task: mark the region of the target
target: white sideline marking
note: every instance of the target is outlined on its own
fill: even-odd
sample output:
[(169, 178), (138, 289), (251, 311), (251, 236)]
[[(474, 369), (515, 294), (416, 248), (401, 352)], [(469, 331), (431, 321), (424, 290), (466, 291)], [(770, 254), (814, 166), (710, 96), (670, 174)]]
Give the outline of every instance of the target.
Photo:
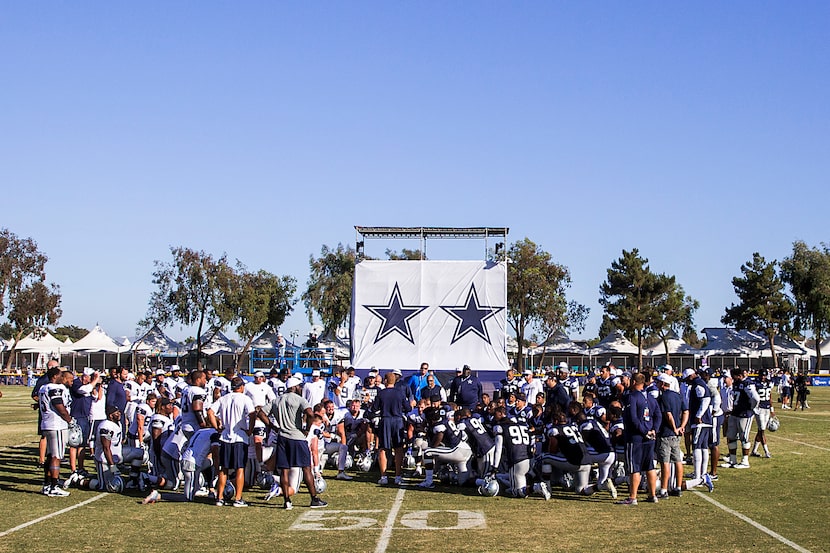
[(830, 448), (827, 448), (791, 439), (778, 436), (775, 436), (774, 439), (779, 439), (806, 446), (815, 448), (821, 450), (830, 452)]
[(108, 495), (107, 493), (102, 493), (75, 505), (71, 506), (22, 524), (3, 532), (0, 532), (0, 537), (4, 537), (9, 534), (54, 517), (86, 505)]
[(776, 413), (779, 418), (784, 418), (789, 419), (789, 418), (803, 421), (814, 422), (830, 422), (830, 419), (816, 418), (801, 417), (793, 415)]
[(744, 515), (728, 507), (709, 497), (708, 495), (698, 491), (693, 492), (726, 512), (740, 519), (776, 539), (780, 542), (802, 553), (811, 553), (809, 550), (797, 544), (755, 521)]
[(400, 488), (396, 496), (393, 505), (385, 522), (378, 542), (374, 553), (385, 553), (391, 537), (395, 521), (400, 510), (405, 492), (405, 488)]
[(8, 446), (0, 447), (0, 451), (3, 451), (18, 448), (36, 443), (37, 442), (27, 442), (19, 444), (10, 446)]

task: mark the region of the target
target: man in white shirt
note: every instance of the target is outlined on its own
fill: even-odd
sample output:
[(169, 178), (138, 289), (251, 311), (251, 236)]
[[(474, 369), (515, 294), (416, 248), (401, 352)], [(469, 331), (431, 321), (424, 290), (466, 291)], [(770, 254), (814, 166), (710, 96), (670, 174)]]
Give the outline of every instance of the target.
[(244, 471), (247, 461), (247, 452), (249, 437), (254, 432), (254, 422), (257, 415), (257, 411), (250, 397), (245, 394), (245, 380), (238, 376), (231, 379), (231, 393), (221, 397), (214, 406), (216, 417), (221, 421), (223, 429), (220, 438), (219, 470), (217, 484), (217, 506), (222, 506), (226, 504), (222, 497), (229, 472), (235, 470), (234, 484), (235, 494), (232, 506), (237, 507), (248, 507), (247, 503), (241, 499), (244, 483)]
[(541, 380), (534, 378), (533, 371), (527, 368), (523, 373), (524, 380), (520, 386), (520, 392), (524, 393), (528, 402), (535, 402), (536, 395), (541, 392), (544, 393), (544, 388)]
[[(259, 411), (263, 409), (266, 404), (277, 399), (272, 388), (265, 381), (265, 374), (261, 371), (257, 371), (254, 375), (254, 381), (250, 382), (245, 385), (245, 394), (251, 399), (256, 410)], [(256, 419), (252, 439), (255, 456), (257, 463), (257, 470), (259, 470), (259, 466), (263, 461), (263, 444), (267, 431), (267, 426), (261, 421)]]
[(303, 392), (303, 396), (312, 408), (321, 403), (325, 396), (325, 390), (326, 382), (321, 377), (320, 369), (314, 369), (312, 372), (312, 381), (304, 383)]

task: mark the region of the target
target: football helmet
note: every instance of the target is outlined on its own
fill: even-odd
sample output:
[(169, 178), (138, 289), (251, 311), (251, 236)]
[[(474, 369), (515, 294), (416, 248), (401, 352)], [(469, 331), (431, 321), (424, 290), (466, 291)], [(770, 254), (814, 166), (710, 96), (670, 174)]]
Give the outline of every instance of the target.
[(354, 460), (351, 454), (347, 454), (345, 462), (345, 466), (344, 469), (347, 470), (351, 469), (354, 465)]
[(358, 456), (356, 463), (359, 470), (363, 472), (368, 472), (371, 470), (373, 463), (373, 459), (370, 453), (365, 453)]
[(112, 475), (107, 482), (107, 490), (111, 493), (122, 493), (124, 489), (124, 481), (120, 475)]
[(76, 448), (81, 446), (83, 442), (83, 433), (81, 427), (77, 423), (73, 423), (69, 425), (67, 443), (68, 447)]
[(327, 488), (327, 484), (325, 480), (321, 474), (317, 474), (319, 475), (315, 475), (314, 480), (315, 487), (318, 494), (325, 492)]
[(416, 467), (416, 460), (410, 448), (406, 453), (404, 457), (403, 464), (404, 469), (409, 470), (414, 470)]
[(498, 481), (494, 478), (486, 478), (483, 484), (478, 487), (478, 493), (483, 496), (488, 497), (493, 497), (498, 495), (500, 487)]
[(236, 493), (234, 484), (227, 480), (225, 487), (223, 491), (223, 497), (225, 501), (233, 501), (235, 497)]
[(776, 416), (770, 418), (767, 428), (770, 432), (774, 432), (778, 430), (780, 426), (780, 419)]

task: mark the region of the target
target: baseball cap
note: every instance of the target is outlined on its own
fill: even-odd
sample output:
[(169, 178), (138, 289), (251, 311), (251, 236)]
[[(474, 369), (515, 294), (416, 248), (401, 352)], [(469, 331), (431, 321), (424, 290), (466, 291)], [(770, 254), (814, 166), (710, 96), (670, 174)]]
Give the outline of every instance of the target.
[(685, 379), (689, 378), (690, 376), (694, 376), (696, 375), (696, 371), (692, 368), (688, 368), (684, 370), (682, 374), (682, 378)]
[(525, 369), (523, 372), (523, 374), (524, 376), (533, 375), (533, 371), (529, 369)]
[(398, 376), (402, 376), (402, 373), (400, 369), (396, 368), (395, 368), (391, 370), (392, 373)]
[(165, 375), (166, 373), (164, 369), (160, 368), (156, 370), (155, 373), (157, 376), (160, 375)]
[(316, 376), (319, 377), (320, 375), (321, 374), (319, 369), (314, 369), (311, 374), (313, 378), (314, 377)]
[(661, 374), (655, 379), (659, 382), (669, 385), (671, 384), (671, 379), (668, 375), (664, 374)]
[(667, 364), (663, 366), (661, 370), (665, 372), (672, 371), (673, 371), (673, 367), (669, 364)]
[(301, 379), (297, 377), (290, 377), (286, 383), (286, 387), (289, 388), (302, 385), (303, 383), (302, 379)]
[(256, 378), (260, 378), (260, 377), (264, 378), (265, 376), (264, 372), (262, 371), (258, 371), (254, 373), (254, 377)]
[(465, 364), (464, 366), (463, 364), (462, 370), (471, 370), (471, 367), (469, 365)]
[(462, 372), (462, 369), (457, 367), (455, 370), (457, 374), (458, 373)]
[(89, 376), (91, 376), (95, 374), (95, 370), (93, 368), (89, 367), (85, 367), (83, 370), (83, 374)]
[(236, 376), (231, 381), (231, 389), (234, 390), (245, 386), (245, 381), (242, 377)]
[(176, 364), (174, 366), (173, 364), (170, 368), (171, 371), (180, 371), (180, 367)]
[(568, 371), (569, 373), (569, 365), (565, 362), (560, 362), (558, 366), (558, 370), (561, 371)]
[(118, 407), (112, 404), (111, 404), (107, 406), (106, 407), (105, 411), (107, 415), (109, 415), (115, 412), (120, 411)]

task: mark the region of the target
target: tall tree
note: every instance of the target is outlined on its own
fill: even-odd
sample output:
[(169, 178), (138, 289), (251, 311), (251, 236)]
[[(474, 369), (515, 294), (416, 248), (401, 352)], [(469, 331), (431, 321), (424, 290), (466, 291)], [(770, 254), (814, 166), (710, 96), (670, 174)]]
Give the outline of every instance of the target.
[(66, 325), (55, 328), (55, 336), (63, 342), (67, 337), (74, 341), (76, 341), (85, 336), (90, 332), (87, 329), (73, 325)]
[(316, 312), (323, 325), (325, 334), (334, 333), (339, 326), (348, 321), (351, 308), (351, 298), (356, 259), (355, 249), (338, 244), (336, 248), (332, 249), (325, 245), (322, 246), (320, 257), (316, 258), (312, 255), (309, 260), (310, 272), (306, 290), (302, 295), (309, 322), (313, 323), (313, 316)]
[(389, 260), (426, 260), (427, 256), (423, 255), (420, 249), (413, 249), (402, 248), (400, 253), (391, 249), (386, 249), (385, 254)]
[(517, 363), (521, 363), (523, 352), (524, 338), (528, 330), (536, 330), (545, 337), (544, 342), (556, 331), (572, 327), (578, 329), (584, 328), (584, 322), (589, 309), (575, 302), (568, 303), (564, 293), (570, 285), (570, 274), (568, 268), (553, 261), (551, 254), (543, 250), (527, 237), (510, 246), (506, 254), (510, 261), (508, 266), (507, 301), (508, 310), (507, 319), (516, 334), (518, 344)]
[(643, 350), (644, 338), (656, 313), (655, 307), (656, 301), (664, 291), (662, 287), (666, 285), (666, 281), (660, 279), (651, 271), (647, 259), (640, 256), (637, 248), (630, 251), (623, 250), (620, 258), (612, 262), (612, 266), (607, 271), (607, 280), (600, 285), (600, 303), (616, 328), (635, 338), (638, 349), (638, 366), (643, 367)]
[(224, 254), (217, 259), (205, 252), (183, 247), (171, 247), (172, 262), (156, 261), (153, 282), (158, 288), (151, 295), (146, 318), (138, 323), (143, 328), (148, 328), (155, 324), (165, 326), (177, 321), (187, 326), (196, 324), (197, 361), (201, 362), (203, 329), (210, 329), (217, 332), (237, 317), (227, 297), (232, 293), (236, 277), (235, 271), (228, 263)]
[(676, 282), (676, 277), (662, 274), (656, 275), (657, 282), (655, 287), (656, 295), (653, 305), (653, 315), (648, 326), (650, 332), (659, 337), (665, 349), (666, 355), (666, 362), (670, 364), (668, 340), (672, 334), (679, 336), (686, 335), (691, 328), (693, 332), (693, 323), (694, 313), (699, 307), (699, 302), (686, 294), (682, 286)]
[(236, 313), (236, 332), (246, 342), (238, 356), (243, 356), (248, 350), (255, 336), (268, 329), (278, 329), (284, 322), (296, 303), (296, 279), (290, 276), (279, 277), (263, 270), (251, 272), (240, 264), (237, 271), (237, 276), (233, 293), (228, 295), (229, 309)]
[(0, 229), (0, 315), (5, 315), (12, 330), (12, 347), (6, 363), (6, 370), (10, 369), (18, 341), (28, 333), (44, 331), (45, 326), (56, 324), (61, 314), (60, 303), (61, 297), (58, 285), (46, 283), (45, 265), (48, 260), (47, 256), (39, 250), (35, 241), (30, 238), (21, 238), (7, 229)]
[(817, 358), (817, 367), (821, 368), (822, 362), (821, 344), (830, 327), (830, 250), (827, 245), (822, 243), (820, 248), (810, 248), (802, 241), (795, 241), (793, 245), (793, 253), (781, 262), (781, 277), (788, 284), (795, 302), (794, 328), (796, 332), (811, 331), (814, 339)]
[(785, 294), (783, 281), (777, 273), (777, 261), (768, 262), (756, 251), (751, 261), (740, 266), (743, 276), (733, 277), (732, 282), (735, 292), (741, 302), (725, 309), (725, 314), (720, 320), (725, 324), (732, 324), (738, 329), (764, 332), (767, 336), (773, 359), (774, 366), (780, 366), (775, 351), (775, 338), (789, 327), (793, 311), (792, 304)]

